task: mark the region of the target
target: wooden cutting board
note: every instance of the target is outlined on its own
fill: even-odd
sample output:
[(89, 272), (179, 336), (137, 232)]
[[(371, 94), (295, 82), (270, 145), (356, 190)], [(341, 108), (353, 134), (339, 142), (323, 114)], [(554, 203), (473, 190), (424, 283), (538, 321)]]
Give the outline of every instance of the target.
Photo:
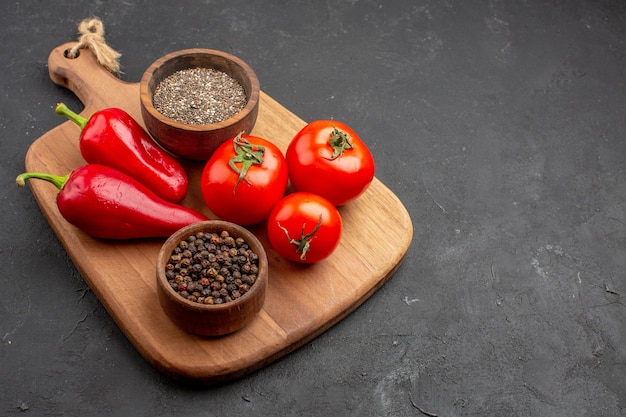
[[(158, 251), (165, 239), (112, 242), (91, 238), (72, 226), (63, 219), (56, 206), (57, 188), (45, 181), (32, 180), (28, 183), (44, 215), (83, 277), (124, 333), (144, 358), (157, 369), (174, 378), (204, 385), (211, 385), (238, 378), (262, 367), (309, 342), (348, 315), (387, 281), (402, 261), (409, 247), (413, 232), (411, 220), (403, 204), (388, 188), (375, 178), (368, 191), (357, 200), (340, 209), (345, 229), (340, 245), (331, 257), (320, 263), (308, 266), (291, 263), (281, 258), (270, 248), (262, 225), (251, 228), (268, 250), (270, 279), (264, 306), (252, 323), (234, 334), (217, 338), (198, 337), (182, 331), (167, 318), (161, 309), (156, 296), (155, 264)], [(82, 115), (86, 117), (105, 107), (122, 107), (141, 123), (139, 84), (122, 82), (99, 65), (87, 49), (74, 59), (65, 58), (64, 53), (75, 43), (68, 43), (53, 49), (48, 60), (50, 76), (55, 83), (73, 91), (85, 106)], [(62, 123), (36, 140), (28, 150), (25, 160), (26, 171), (63, 175), (84, 163), (78, 148), (79, 127), (64, 118)], [(293, 135), (306, 123), (262, 91), (258, 119), (252, 134), (272, 140), (284, 151)], [(200, 163), (185, 162), (190, 179), (190, 191), (183, 204), (213, 216), (203, 204), (199, 190)]]

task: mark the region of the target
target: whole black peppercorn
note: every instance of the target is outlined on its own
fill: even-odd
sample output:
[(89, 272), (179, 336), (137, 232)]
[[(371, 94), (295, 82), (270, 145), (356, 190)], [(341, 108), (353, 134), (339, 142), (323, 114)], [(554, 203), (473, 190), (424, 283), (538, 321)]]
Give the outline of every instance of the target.
[(208, 305), (226, 303), (239, 298), (249, 290), (251, 285), (255, 282), (258, 271), (258, 256), (249, 247), (244, 239), (231, 236), (226, 230), (219, 233), (209, 233), (199, 232), (180, 242), (172, 252), (166, 265), (166, 276), (172, 288), (188, 300)]

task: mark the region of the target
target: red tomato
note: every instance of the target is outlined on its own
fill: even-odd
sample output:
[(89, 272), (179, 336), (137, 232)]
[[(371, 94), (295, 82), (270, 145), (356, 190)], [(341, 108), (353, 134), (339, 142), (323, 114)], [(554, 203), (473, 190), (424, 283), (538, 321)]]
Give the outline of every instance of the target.
[(225, 142), (218, 148), (207, 162), (201, 175), (200, 186), (203, 199), (208, 208), (221, 219), (242, 225), (251, 225), (264, 221), (275, 204), (284, 196), (288, 182), (288, 171), (285, 158), (277, 146), (265, 139), (252, 136), (244, 136), (240, 135)]
[(338, 245), (342, 234), (342, 219), (336, 207), (330, 202), (321, 196), (306, 192), (295, 192), (284, 197), (276, 204), (269, 215), (267, 224), (268, 238), (272, 248), (282, 256), (290, 260), (303, 263), (314, 263), (324, 259), (331, 255)]
[(355, 199), (365, 191), (374, 178), (375, 166), (373, 156), (365, 144), (353, 130), (345, 124), (334, 120), (318, 120), (310, 123), (297, 133), (290, 143), (286, 153), (289, 175), (294, 190), (311, 192), (323, 196), (337, 206), (343, 205)]

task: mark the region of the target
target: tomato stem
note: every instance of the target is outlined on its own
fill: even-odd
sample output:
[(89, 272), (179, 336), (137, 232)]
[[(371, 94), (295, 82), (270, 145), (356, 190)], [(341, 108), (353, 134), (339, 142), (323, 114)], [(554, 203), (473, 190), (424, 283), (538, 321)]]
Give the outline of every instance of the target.
[[(245, 177), (251, 165), (259, 165), (263, 163), (263, 158), (265, 147), (258, 145), (251, 145), (246, 139), (242, 137), (243, 131), (234, 138), (233, 143), (234, 151), (236, 155), (229, 160), (229, 165), (239, 176), (237, 181), (233, 189), (233, 195), (237, 187), (242, 180), (250, 184), (250, 181)], [(236, 163), (241, 163), (241, 169), (237, 168)]]
[(313, 238), (315, 234), (321, 226), (322, 222), (322, 215), (320, 214), (319, 220), (314, 229), (309, 233), (305, 234), (306, 223), (303, 223), (302, 228), (301, 236), (300, 240), (296, 240), (290, 237), (287, 229), (278, 223), (277, 224), (284, 232), (289, 240), (289, 243), (296, 247), (296, 253), (302, 254), (300, 256), (301, 261), (306, 259), (306, 255), (310, 249), (310, 245)]
[(332, 156), (327, 159), (333, 160), (343, 155), (344, 151), (348, 149), (352, 149), (353, 147), (352, 143), (350, 142), (350, 138), (348, 134), (334, 127), (328, 142), (332, 148), (333, 152)]

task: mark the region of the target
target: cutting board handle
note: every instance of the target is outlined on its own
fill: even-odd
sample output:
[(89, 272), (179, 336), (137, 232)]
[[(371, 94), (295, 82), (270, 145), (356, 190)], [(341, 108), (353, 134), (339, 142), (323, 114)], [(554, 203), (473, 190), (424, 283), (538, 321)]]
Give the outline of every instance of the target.
[[(129, 84), (116, 77), (97, 61), (93, 53), (88, 49), (80, 49), (77, 58), (69, 58), (65, 55), (69, 49), (77, 43), (71, 42), (59, 46), (53, 49), (48, 58), (48, 69), (51, 80), (57, 85), (67, 88), (75, 94), (85, 106), (85, 111), (93, 112), (105, 107), (111, 107), (111, 97), (102, 97), (102, 94), (112, 93), (121, 89), (134, 92), (139, 84)], [(121, 104), (127, 98), (123, 96), (120, 101)]]

